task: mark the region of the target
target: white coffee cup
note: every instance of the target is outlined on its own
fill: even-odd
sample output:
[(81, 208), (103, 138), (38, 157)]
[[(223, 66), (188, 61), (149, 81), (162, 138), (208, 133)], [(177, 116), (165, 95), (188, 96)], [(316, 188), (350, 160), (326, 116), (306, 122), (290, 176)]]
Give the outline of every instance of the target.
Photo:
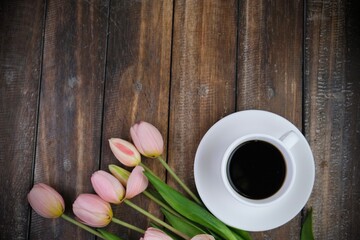
[[(226, 150), (223, 156), (221, 164), (221, 177), (227, 191), (238, 201), (244, 204), (261, 207), (262, 206), (266, 206), (274, 203), (284, 197), (289, 191), (293, 185), (296, 173), (296, 164), (292, 153), (292, 149), (299, 141), (299, 136), (293, 131), (287, 131), (279, 138), (264, 134), (249, 134), (241, 137), (232, 142)], [(280, 153), (285, 166), (285, 173), (281, 185), (272, 193), (264, 198), (256, 199), (246, 196), (240, 192), (242, 190), (237, 189), (232, 182), (229, 171), (230, 165), (230, 161), (235, 151), (251, 142), (260, 142), (265, 142), (265, 146), (269, 145), (273, 150)], [(237, 159), (232, 161), (242, 161), (246, 158), (250, 158), (253, 156), (241, 156), (241, 152)], [(246, 159), (250, 164), (253, 160), (257, 161), (256, 159)], [(263, 161), (272, 161), (275, 159), (270, 159), (264, 158)], [(269, 166), (270, 162), (266, 162), (266, 166)], [(239, 171), (238, 169), (234, 169), (234, 171)], [(254, 144), (255, 148), (258, 145)]]
[[(273, 229), (286, 223), (296, 216), (306, 204), (310, 196), (315, 178), (315, 165), (311, 149), (306, 139), (295, 125), (281, 116), (270, 112), (259, 110), (246, 110), (231, 114), (221, 119), (208, 130), (202, 139), (196, 153), (194, 165), (194, 178), (199, 195), (207, 209), (220, 220), (232, 227), (249, 231), (263, 231)], [(276, 191), (271, 190), (268, 195), (256, 198), (250, 195), (244, 196), (234, 189), (227, 176), (229, 159), (234, 151), (234, 157), (240, 156), (243, 152), (237, 150), (238, 146), (253, 141), (262, 141), (276, 149), (281, 155), (282, 167), (286, 164), (286, 172), (282, 176), (282, 182), (276, 186)], [(235, 167), (232, 177), (238, 174)], [(229, 168), (238, 165), (232, 165), (230, 160)], [(258, 183), (256, 175), (254, 182)], [(266, 178), (260, 178), (263, 183)]]

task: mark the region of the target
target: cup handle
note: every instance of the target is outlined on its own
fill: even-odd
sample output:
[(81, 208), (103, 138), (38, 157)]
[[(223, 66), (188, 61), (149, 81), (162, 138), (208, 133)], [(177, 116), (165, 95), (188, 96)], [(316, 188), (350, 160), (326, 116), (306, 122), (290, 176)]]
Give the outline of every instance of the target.
[(280, 137), (280, 139), (288, 149), (291, 149), (299, 140), (299, 138), (297, 134), (293, 131), (288, 131), (290, 132), (287, 132)]

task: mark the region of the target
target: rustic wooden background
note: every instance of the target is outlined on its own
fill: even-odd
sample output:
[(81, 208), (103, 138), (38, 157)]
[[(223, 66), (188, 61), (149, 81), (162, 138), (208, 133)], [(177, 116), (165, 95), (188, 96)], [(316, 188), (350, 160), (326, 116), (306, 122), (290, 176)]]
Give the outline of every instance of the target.
[[(108, 164), (117, 162), (110, 151), (106, 140), (112, 137), (129, 138), (129, 126), (140, 120), (150, 121), (160, 129), (165, 139), (169, 163), (194, 190), (193, 161), (198, 143), (210, 126), (223, 117), (233, 112), (246, 109), (263, 109), (277, 113), (287, 118), (303, 131), (313, 150), (316, 162), (316, 179), (313, 192), (306, 208), (287, 224), (271, 231), (251, 234), (254, 239), (299, 239), (301, 223), (307, 208), (314, 207), (314, 230), (316, 239), (360, 239), (360, 37), (359, 0), (238, 0), (220, 1), (150, 0), (146, 1), (120, 0), (31, 0), (9, 0), (0, 2), (0, 239), (94, 239), (89, 234), (59, 219), (53, 220), (44, 219), (32, 212), (26, 200), (26, 195), (34, 183), (44, 182), (56, 188), (66, 199), (67, 213), (71, 214), (71, 205), (77, 195), (83, 192), (91, 192), (90, 176), (97, 169), (106, 169)], [(115, 215), (144, 228), (148, 225), (146, 219), (124, 205), (116, 209)], [(138, 239), (139, 235), (125, 229), (109, 227), (125, 239)], [(139, 196), (135, 202), (159, 215), (156, 205)], [(163, 168), (149, 160), (144, 160), (165, 179)]]

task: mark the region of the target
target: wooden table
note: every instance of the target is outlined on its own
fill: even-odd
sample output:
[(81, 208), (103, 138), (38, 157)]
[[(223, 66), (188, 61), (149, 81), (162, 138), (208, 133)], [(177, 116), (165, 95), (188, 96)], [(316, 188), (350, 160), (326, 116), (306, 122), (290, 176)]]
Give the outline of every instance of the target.
[[(71, 204), (79, 193), (92, 192), (90, 177), (95, 170), (107, 168), (108, 164), (117, 162), (109, 148), (107, 140), (112, 137), (130, 139), (129, 126), (140, 120), (151, 122), (160, 129), (164, 137), (168, 162), (185, 181), (194, 190), (193, 163), (197, 146), (206, 131), (218, 120), (234, 112), (246, 109), (265, 109), (284, 116), (302, 130), (313, 150), (316, 163), (316, 181), (310, 200), (303, 211), (287, 224), (271, 231), (251, 234), (254, 239), (300, 239), (300, 227), (307, 209), (312, 207), (314, 212), (314, 230), (316, 239), (360, 239), (360, 144), (360, 36), (359, 1), (276, 0), (272, 1), (248, 0), (211, 1), (155, 0), (142, 1), (106, 0), (60, 1), (52, 0), (9, 0), (0, 2), (0, 184), (0, 239), (93, 239), (90, 235), (60, 219), (52, 220), (41, 218), (30, 209), (25, 197), (34, 183), (43, 182), (55, 187), (65, 197), (66, 213), (71, 214)], [(125, 206), (115, 207), (115, 216), (144, 228), (148, 225), (147, 219)], [(160, 214), (157, 206), (141, 196), (134, 201), (154, 214)], [(116, 232), (125, 239), (138, 239), (139, 235), (122, 228), (111, 226), (110, 230)], [(162, 177), (176, 187), (157, 162), (143, 160)]]

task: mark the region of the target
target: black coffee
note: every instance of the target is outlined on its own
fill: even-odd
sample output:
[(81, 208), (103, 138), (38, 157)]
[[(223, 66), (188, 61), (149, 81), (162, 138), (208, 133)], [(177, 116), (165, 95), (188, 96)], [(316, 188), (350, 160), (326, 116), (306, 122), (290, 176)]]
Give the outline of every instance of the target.
[(286, 164), (283, 156), (277, 148), (271, 144), (260, 140), (252, 140), (239, 145), (232, 153), (228, 162), (227, 171), (229, 181), (233, 188), (241, 195), (247, 198), (258, 200), (268, 198), (277, 192), (281, 187), (285, 179), (286, 171)]

